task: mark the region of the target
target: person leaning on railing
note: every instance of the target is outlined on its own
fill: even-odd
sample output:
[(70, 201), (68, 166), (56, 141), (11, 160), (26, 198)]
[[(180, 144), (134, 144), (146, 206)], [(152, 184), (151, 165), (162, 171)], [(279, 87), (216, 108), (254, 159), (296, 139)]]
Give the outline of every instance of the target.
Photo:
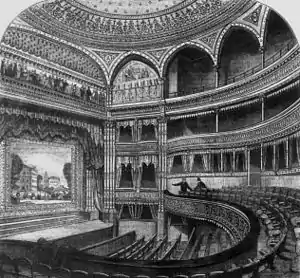
[(180, 193), (187, 193), (188, 188), (191, 192), (192, 191), (194, 190), (190, 187), (185, 178), (183, 178), (181, 182), (173, 184), (171, 185), (176, 186), (180, 186)]

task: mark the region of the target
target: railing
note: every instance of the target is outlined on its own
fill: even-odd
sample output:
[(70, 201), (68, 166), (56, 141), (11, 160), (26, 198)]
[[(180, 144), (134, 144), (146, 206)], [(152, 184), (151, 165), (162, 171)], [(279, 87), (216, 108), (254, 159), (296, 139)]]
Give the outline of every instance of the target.
[(126, 258), (130, 260), (135, 259), (140, 259), (144, 257), (148, 251), (152, 249), (154, 245), (155, 241), (156, 237), (157, 239), (157, 234), (155, 234), (142, 246), (129, 256)]
[(282, 138), (282, 132), (289, 134), (288, 129), (289, 127), (294, 130), (299, 124), (298, 116), (300, 109), (300, 98), (288, 108), (275, 116), (267, 120), (250, 127), (232, 131), (215, 133), (201, 134), (195, 134), (187, 136), (168, 139), (168, 151), (174, 153), (174, 151), (181, 151), (181, 149), (191, 148), (205, 149), (208, 145), (210, 149), (215, 146), (225, 148), (230, 144), (230, 148), (236, 147), (243, 147), (250, 142), (256, 142), (256, 144), (267, 142), (269, 136), (272, 136), (272, 140), (274, 140), (274, 134), (279, 134)]
[(121, 250), (110, 255), (108, 256), (111, 258), (125, 258), (129, 256), (136, 251), (139, 247), (143, 245), (144, 241), (144, 237), (141, 238), (125, 248)]
[(195, 242), (192, 247), (188, 256), (188, 260), (193, 259), (194, 256), (197, 250), (199, 245), (200, 245), (200, 241), (203, 239), (203, 235), (201, 234), (200, 233), (197, 237)]
[(145, 260), (158, 260), (156, 259), (160, 258), (162, 252), (165, 246), (168, 242), (167, 239), (168, 239), (166, 235), (157, 245), (151, 252), (150, 254), (145, 257)]
[(248, 77), (258, 72), (272, 64), (289, 52), (295, 45), (297, 42), (294, 40), (289, 41), (286, 46), (277, 52), (267, 59), (266, 59), (264, 63), (264, 68), (262, 64), (258, 64), (258, 65), (244, 72), (233, 77), (231, 77), (227, 80), (228, 81), (218, 85), (227, 85)]
[[(53, 94), (53, 91), (58, 96), (69, 98), (74, 99), (72, 100), (87, 102), (97, 104), (103, 106), (105, 105), (105, 95), (100, 95), (98, 91), (93, 91), (88, 88), (86, 89), (77, 87), (74, 91), (70, 85), (64, 85), (60, 86), (58, 85), (54, 85), (54, 81), (51, 82), (51, 85), (44, 85), (37, 80), (36, 81), (30, 80), (32, 81), (19, 77), (9, 76), (1, 73), (0, 77), (2, 82), (13, 83), (18, 84), (22, 87), (35, 88), (42, 90), (46, 93)], [(61, 82), (68, 83), (62, 79)]]
[(183, 250), (179, 257), (179, 260), (183, 260), (185, 257), (189, 247), (192, 239), (194, 235), (196, 228), (194, 227), (190, 235), (186, 246)]
[(176, 240), (166, 252), (162, 257), (161, 260), (170, 260), (177, 247), (181, 241), (181, 233)]
[(94, 254), (100, 256), (109, 256), (109, 254), (113, 254), (118, 252), (120, 250), (124, 249), (124, 246), (129, 246), (132, 244), (136, 237), (136, 232), (132, 231), (114, 238), (94, 244), (85, 247), (80, 249), (80, 251), (83, 251), (89, 254)]

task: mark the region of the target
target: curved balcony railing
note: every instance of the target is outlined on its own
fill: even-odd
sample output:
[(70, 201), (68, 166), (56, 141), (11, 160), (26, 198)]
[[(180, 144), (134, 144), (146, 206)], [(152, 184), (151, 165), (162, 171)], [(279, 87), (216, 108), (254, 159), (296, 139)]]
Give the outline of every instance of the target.
[(275, 90), (294, 80), (300, 76), (300, 50), (299, 46), (296, 46), (276, 62), (255, 74), (238, 82), (217, 89), (183, 97), (175, 98), (166, 100), (167, 110), (168, 115), (193, 113), (223, 107), (258, 97)]
[(277, 52), (272, 55), (272, 56), (265, 60), (264, 65), (260, 64), (259, 64), (252, 68), (244, 72), (232, 77), (228, 78), (227, 82), (222, 83), (224, 84), (219, 84), (219, 86), (224, 86), (241, 80), (251, 76), (256, 73), (271, 65), (277, 61), (289, 52), (297, 43), (297, 41), (293, 40), (290, 41), (290, 42)]
[(300, 100), (298, 100), (290, 107), (269, 120), (260, 123), (252, 127), (239, 130), (209, 134), (200, 134), (176, 138), (168, 140), (168, 152), (172, 152), (189, 149), (195, 149), (223, 148), (242, 147), (250, 145), (260, 144), (284, 136), (286, 136), (300, 129), (300, 123), (299, 119), (300, 115)]
[(171, 98), (165, 100), (126, 104), (116, 107), (111, 107), (112, 115), (117, 118), (123, 119), (125, 114), (127, 118), (139, 115), (145, 117), (151, 117), (159, 115), (161, 111), (160, 106), (165, 105), (166, 109), (166, 115), (171, 118), (173, 117), (192, 116), (198, 115), (204, 112), (210, 111), (254, 99), (270, 93), (299, 79), (300, 75), (300, 48), (297, 44), (291, 50), (286, 53), (281, 55), (282, 57), (270, 65), (252, 75), (234, 83), (208, 91), (182, 97)]
[(241, 211), (234, 207), (221, 203), (209, 201), (190, 198), (183, 196), (175, 196), (168, 192), (165, 192), (164, 200), (165, 210), (173, 214), (194, 219), (204, 219), (209, 220), (215, 223), (220, 225), (227, 231), (232, 235), (232, 239), (234, 243), (236, 243), (242, 240), (246, 237), (250, 230), (251, 226), (250, 221), (246, 215)]

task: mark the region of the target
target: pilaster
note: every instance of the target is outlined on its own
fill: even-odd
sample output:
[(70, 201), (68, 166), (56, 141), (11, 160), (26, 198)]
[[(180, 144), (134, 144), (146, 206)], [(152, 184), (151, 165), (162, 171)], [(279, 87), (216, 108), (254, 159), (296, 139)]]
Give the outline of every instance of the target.
[(158, 177), (159, 185), (158, 183), (159, 197), (158, 212), (157, 229), (158, 239), (162, 239), (164, 235), (165, 231), (164, 206), (164, 196), (163, 192), (167, 187), (167, 120), (164, 114), (164, 107), (162, 107), (161, 116), (158, 121), (158, 142), (159, 148), (158, 171)]
[(116, 160), (115, 162), (116, 152), (115, 148), (116, 142), (116, 127), (115, 122), (109, 120), (105, 123), (104, 134), (104, 220), (107, 222), (113, 223), (116, 215), (115, 206), (115, 198), (116, 176)]

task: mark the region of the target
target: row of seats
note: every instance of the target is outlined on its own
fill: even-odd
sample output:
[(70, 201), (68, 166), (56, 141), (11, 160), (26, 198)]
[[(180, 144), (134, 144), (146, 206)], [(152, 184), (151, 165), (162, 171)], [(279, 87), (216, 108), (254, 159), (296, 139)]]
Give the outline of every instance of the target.
[(127, 259), (134, 260), (143, 260), (145, 256), (149, 253), (150, 250), (152, 250), (155, 244), (157, 236), (157, 234), (156, 234), (150, 238), (150, 239), (134, 252), (129, 256), (125, 258)]
[[(31, 278), (93, 278), (91, 277), (100, 278), (150, 278), (150, 276), (144, 275), (139, 275), (131, 276), (120, 273), (109, 274), (100, 272), (94, 272), (90, 273), (86, 271), (78, 270), (71, 270), (67, 268), (53, 268), (49, 265), (40, 263), (34, 263), (26, 258), (19, 258), (13, 259), (8, 256), (4, 254), (0, 254), (0, 277), (13, 277), (20, 278), (18, 277)], [(175, 278), (213, 278), (218, 277), (223, 272), (219, 271), (213, 271), (207, 275), (205, 274), (195, 274), (190, 276), (181, 274), (177, 274), (172, 277)], [(170, 278), (169, 276), (161, 275), (156, 275), (156, 278)]]
[[(296, 265), (299, 260), (299, 251), (297, 255), (296, 252), (296, 242), (291, 242), (292, 238), (297, 239), (297, 231), (300, 226), (300, 190), (283, 187), (271, 187), (249, 186), (238, 186), (236, 187), (227, 187), (220, 190), (212, 190), (209, 192), (189, 193), (188, 195), (193, 195), (208, 198), (215, 200), (220, 200), (241, 205), (250, 209), (256, 213), (260, 220), (262, 227), (265, 231), (267, 236), (265, 250), (260, 250), (257, 259), (260, 260), (280, 249), (282, 245), (286, 246), (283, 253), (285, 258), (289, 258), (295, 261)], [(294, 267), (293, 270), (299, 272), (299, 262), (298, 267)], [(287, 242), (287, 235), (290, 234), (289, 238), (289, 242)], [(262, 271), (266, 264), (259, 269)], [(296, 254), (296, 259), (293, 255), (293, 254)]]
[(145, 242), (145, 237), (142, 237), (134, 242), (128, 246), (118, 251), (108, 255), (108, 257), (113, 258), (120, 258), (124, 259), (129, 257), (143, 246)]

